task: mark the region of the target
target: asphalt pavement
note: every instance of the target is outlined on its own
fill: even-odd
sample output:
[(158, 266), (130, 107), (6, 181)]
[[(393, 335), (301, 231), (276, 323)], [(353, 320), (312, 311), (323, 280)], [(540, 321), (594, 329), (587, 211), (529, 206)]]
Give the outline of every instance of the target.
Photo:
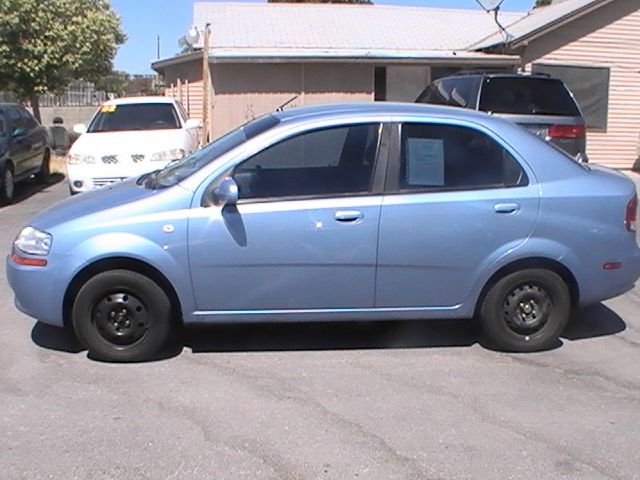
[[(64, 330), (46, 326), (16, 311), (4, 273), (0, 277), (0, 479), (385, 479), (640, 479), (640, 286), (619, 298), (576, 312), (557, 349), (533, 354), (505, 354), (482, 347), (474, 321), (288, 324), (219, 326), (187, 331), (184, 347), (152, 362), (126, 365), (100, 363), (91, 359)], [(66, 184), (62, 181), (42, 188), (29, 184), (18, 187), (19, 202), (0, 209), (0, 251), (8, 254), (14, 235), (31, 216), (68, 195)]]

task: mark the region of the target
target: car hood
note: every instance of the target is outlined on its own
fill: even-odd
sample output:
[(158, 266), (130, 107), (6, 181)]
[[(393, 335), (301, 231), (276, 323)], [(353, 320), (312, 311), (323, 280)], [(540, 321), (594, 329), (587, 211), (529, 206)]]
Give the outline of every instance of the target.
[(146, 215), (173, 209), (188, 208), (193, 194), (179, 186), (158, 190), (149, 189), (136, 183), (136, 179), (129, 179), (102, 188), (77, 195), (66, 199), (41, 212), (30, 221), (29, 225), (44, 231), (49, 231), (59, 225), (74, 221), (88, 224), (106, 222), (116, 219), (138, 215)]
[(184, 131), (180, 129), (162, 129), (160, 130), (147, 130), (114, 132), (84, 133), (76, 140), (71, 149), (71, 154), (98, 155), (105, 155), (122, 153), (129, 154), (151, 154), (162, 151), (179, 148), (183, 148)]

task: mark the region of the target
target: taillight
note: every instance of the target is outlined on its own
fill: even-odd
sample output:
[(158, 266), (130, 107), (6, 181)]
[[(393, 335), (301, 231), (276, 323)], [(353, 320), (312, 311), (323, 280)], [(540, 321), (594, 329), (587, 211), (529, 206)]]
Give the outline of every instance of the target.
[(625, 226), (627, 230), (631, 232), (635, 232), (637, 227), (637, 218), (638, 198), (636, 194), (628, 203), (626, 209), (625, 222)]
[(586, 138), (586, 129), (585, 125), (552, 125), (548, 131), (548, 138), (564, 138), (569, 139)]

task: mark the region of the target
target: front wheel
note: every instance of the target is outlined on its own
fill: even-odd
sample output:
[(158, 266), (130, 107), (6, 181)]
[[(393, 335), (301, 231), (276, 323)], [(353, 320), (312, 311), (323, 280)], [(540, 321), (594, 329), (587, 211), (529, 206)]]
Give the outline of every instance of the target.
[(561, 277), (552, 271), (541, 269), (529, 269), (512, 273), (499, 280), (489, 291), (485, 297), (480, 310), (480, 320), (489, 341), (493, 343), (500, 349), (508, 351), (523, 352), (537, 351), (552, 347), (557, 342), (569, 319), (571, 306), (571, 301), (568, 287)]
[(92, 356), (101, 360), (120, 362), (141, 361), (151, 359), (168, 341), (172, 332), (172, 308), (166, 293), (154, 282), (146, 276), (127, 270), (113, 270), (98, 274), (85, 283), (76, 296), (72, 311), (72, 319), (73, 327), (79, 339), (87, 348)]

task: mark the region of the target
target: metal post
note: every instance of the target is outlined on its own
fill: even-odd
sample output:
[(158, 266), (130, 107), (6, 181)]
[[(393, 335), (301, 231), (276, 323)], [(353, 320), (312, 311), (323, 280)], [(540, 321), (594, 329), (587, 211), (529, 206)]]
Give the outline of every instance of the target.
[(203, 128), (202, 144), (208, 144), (210, 140), (211, 122), (210, 93), (211, 83), (209, 67), (210, 26), (211, 24), (207, 23), (204, 32), (203, 57), (203, 63), (202, 67), (203, 71), (203, 110), (202, 114)]

